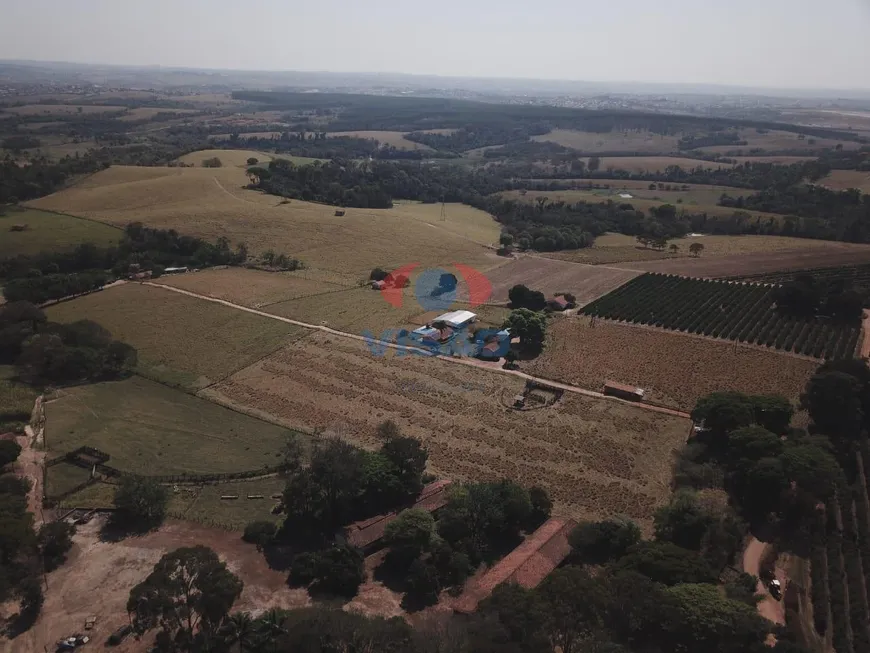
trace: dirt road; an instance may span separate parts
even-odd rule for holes
[[[862,330],[861,343],[859,355],[859,358],[866,358],[870,357],[870,310],[863,310]]]
[[[784,604],[774,599],[767,590],[763,582],[759,580],[757,587],[757,592],[765,597],[758,605],[758,611],[762,616],[775,623],[781,625],[785,624]],[[755,576],[759,575],[760,564],[767,550],[769,544],[762,542],[753,536],[744,552],[743,561],[743,570],[747,573]],[[776,567],[776,575],[782,584],[784,593],[787,579],[782,569]]]
[[[341,331],[320,325],[313,324],[287,318],[219,299],[181,289],[152,282],[140,282],[143,284],[223,305],[231,308],[289,324],[367,343],[373,343],[379,346],[433,356],[429,350],[377,340],[364,336]],[[689,413],[654,405],[629,401],[605,395],[601,393],[543,378],[535,377],[517,370],[507,370],[500,366],[470,358],[457,358],[437,355],[437,358],[452,363],[475,367],[494,373],[505,374],[548,385],[571,393],[628,404],[650,411],[691,419]]]

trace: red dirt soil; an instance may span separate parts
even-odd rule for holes
[[[756,592],[765,597],[758,605],[758,610],[760,615],[777,624],[781,625],[785,624],[785,611],[783,602],[775,600],[767,590],[763,582],[759,580]],[[755,576],[759,575],[760,564],[769,545],[752,536],[744,552],[743,561],[743,570],[747,573]],[[777,566],[776,575],[782,586],[784,596],[786,587],[787,579],[783,569]]]
[[[177,548],[202,544],[213,549],[244,583],[244,591],[232,610],[252,612],[255,616],[273,607],[292,609],[308,605],[310,600],[306,590],[289,588],[286,582],[287,573],[269,568],[263,555],[252,545],[242,542],[239,532],[230,532],[185,522],[171,521],[155,532],[113,543],[99,541],[99,532],[103,524],[101,517],[79,526],[67,563],[47,576],[46,600],[39,619],[30,630],[11,641],[4,641],[1,650],[5,653],[53,651],[57,641],[63,637],[84,631],[85,618],[97,616],[96,626],[89,633],[93,640],[89,648],[102,649],[107,638],[114,630],[128,622],[125,606],[131,589],[145,578],[162,555]],[[346,605],[346,609],[387,616],[396,616],[399,599],[379,583],[368,582],[361,587],[358,597]],[[148,635],[138,642],[132,636],[113,650],[123,653],[143,653],[150,648],[154,636]]]

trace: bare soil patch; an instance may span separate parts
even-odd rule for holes
[[[592,327],[587,317],[558,320],[550,325],[545,352],[532,362],[520,364],[522,370],[534,375],[574,384],[599,392],[607,379],[644,388],[649,401],[689,412],[700,397],[714,391],[732,390],[761,394],[779,394],[796,402],[819,363],[762,349],[750,348],[689,335],[599,321]]]
[[[158,531],[114,543],[101,542],[98,535],[103,520],[95,519],[79,528],[67,563],[47,576],[46,601],[39,618],[32,629],[10,642],[5,642],[5,652],[53,650],[57,640],[72,633],[83,631],[85,618],[96,615],[97,621],[91,634],[94,647],[100,647],[114,630],[129,622],[125,607],[131,588],[143,580],[163,554],[177,548],[202,544],[214,549],[244,583],[244,590],[234,609],[258,614],[273,607],[292,609],[311,603],[306,591],[288,588],[285,573],[269,569],[264,557],[254,546],[243,542],[238,532],[229,532],[182,522],[169,522]],[[138,642],[132,637],[114,650],[124,653],[143,653],[149,649],[153,637],[147,637]]]
[[[670,454],[685,439],[689,424],[684,418],[660,414],[622,403],[567,394],[552,408],[516,412],[508,406],[525,385],[522,380],[426,357],[395,353],[392,349],[377,357],[363,343],[316,334],[233,375],[230,379],[200,394],[298,429],[326,429],[365,447],[377,447],[376,426],[385,419],[394,419],[406,433],[420,438],[429,449],[432,472],[456,480],[491,480],[507,476],[528,485],[541,484],[553,495],[559,514],[576,518],[626,513],[649,527],[653,510],[669,496]]]
[[[488,276],[493,286],[493,301],[507,301],[510,288],[517,284],[523,284],[532,289],[542,291],[548,296],[558,292],[568,292],[574,294],[579,304],[585,304],[609,292],[638,275],[634,272],[555,260],[536,256],[522,256],[489,272]]]

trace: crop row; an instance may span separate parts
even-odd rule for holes
[[[784,314],[776,309],[771,286],[687,278],[660,274],[643,274],[583,308],[584,314],[759,345],[819,358],[832,359],[853,357],[860,334],[859,326]]]
[[[809,269],[797,271],[765,273],[727,277],[727,280],[748,281],[771,284],[781,284],[793,280],[800,275],[810,275],[818,280],[829,281],[845,280],[854,282],[859,285],[870,285],[870,264],[861,264],[859,265]]]

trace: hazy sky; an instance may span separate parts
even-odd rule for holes
[[[683,82],[802,88],[870,88],[870,0],[303,0],[146,0],[0,0],[0,58],[11,58],[100,63],[270,70],[312,70],[421,73],[442,75],[620,81]]]

